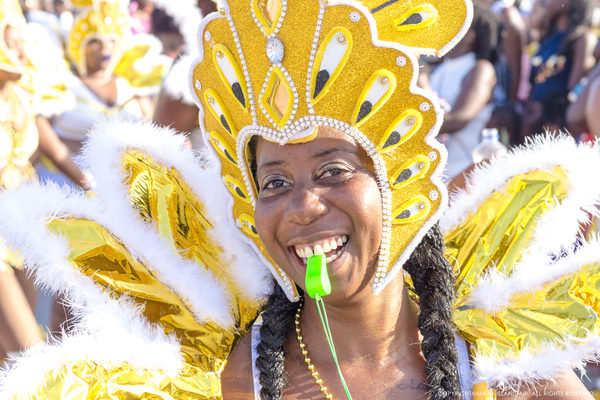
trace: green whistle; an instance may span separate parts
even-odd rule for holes
[[[312,298],[317,298],[331,294],[331,285],[329,280],[326,262],[325,255],[314,255],[308,258],[307,268],[305,282],[308,295]]]

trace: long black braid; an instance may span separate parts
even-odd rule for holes
[[[256,366],[260,373],[259,381],[262,387],[260,394],[261,400],[280,400],[285,382],[283,373],[284,369],[285,354],[284,347],[293,323],[295,313],[298,306],[287,299],[286,295],[279,285],[275,282],[275,289],[273,294],[269,298],[262,314],[263,324],[260,330],[261,341],[257,347],[258,357],[256,361]]]
[[[423,339],[421,346],[426,361],[430,394],[433,400],[453,400],[462,398],[457,368],[458,356],[454,339],[454,326],[452,320],[452,303],[454,295],[454,280],[452,268],[443,255],[444,243],[441,231],[436,224],[426,235],[404,266],[407,272],[411,274],[416,291],[420,298],[420,311],[418,323]],[[285,357],[284,346],[292,327],[297,304],[291,303],[277,283],[274,292],[270,297],[262,314],[261,341],[257,347],[258,355],[256,366],[260,373],[260,381],[262,388],[260,394],[262,400],[280,400],[285,382],[284,375],[284,365]]]
[[[452,318],[452,304],[454,297],[454,282],[453,269],[444,256],[444,238],[437,224],[426,235],[403,267],[411,275],[417,294],[420,298],[420,313],[418,319],[419,330],[423,336],[421,348],[427,364],[428,382],[430,393],[433,399],[462,399],[461,390],[457,367],[458,357],[455,342],[455,330]]]

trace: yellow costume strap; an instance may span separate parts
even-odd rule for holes
[[[461,334],[470,342],[474,360],[476,378],[493,386],[514,384],[554,378],[564,370],[578,366],[582,360],[593,359],[600,353],[597,343],[600,330],[598,291],[600,283],[600,245],[597,240],[574,247],[580,223],[585,223],[590,216],[581,209],[592,211],[600,193],[600,186],[593,181],[593,172],[600,164],[597,148],[577,147],[572,140],[548,138],[535,144],[533,150],[523,150],[476,172],[466,190],[455,199],[443,224],[448,258],[457,271],[456,297],[454,320]],[[535,165],[545,167],[536,170]]]

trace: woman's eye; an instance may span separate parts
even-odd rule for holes
[[[333,166],[323,170],[323,172],[317,177],[322,178],[327,178],[344,176],[350,172],[347,167],[345,168],[337,166]]]
[[[276,189],[281,188],[287,186],[287,182],[282,179],[275,179],[268,181],[263,187],[263,189]]]
[[[322,177],[326,177],[335,176],[346,172],[341,169],[335,168],[333,168],[328,170],[323,173]]]

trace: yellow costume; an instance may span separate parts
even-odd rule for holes
[[[68,65],[72,65],[80,76],[87,76],[87,65],[85,53],[87,44],[93,40],[109,40],[114,42],[114,49],[105,72],[107,76],[113,74],[119,79],[122,94],[115,108],[119,110],[126,106],[137,96],[143,96],[158,93],[162,80],[171,66],[171,59],[161,54],[163,46],[157,39],[149,35],[140,35],[132,36],[130,30],[130,17],[123,2],[116,0],[82,0],[73,2],[76,13],[74,24],[64,44],[65,51],[48,51],[47,47],[52,47],[48,40],[39,36],[31,38],[28,52],[36,72],[35,84],[36,98],[36,113],[49,117],[74,109],[77,102],[93,102],[92,110],[106,114],[113,112],[98,100],[90,100],[82,97],[77,80],[70,72]]]
[[[0,105],[0,189],[13,189],[19,186],[24,181],[33,179],[35,175],[30,159],[38,148],[38,135],[35,123],[35,116],[32,109],[29,94],[15,83],[6,81],[6,89],[7,97]],[[14,59],[13,53],[8,49],[4,33],[7,27],[22,29],[26,24],[18,0],[4,1],[0,6],[0,65],[0,69],[15,73],[25,73],[24,67],[19,61]],[[16,260],[0,244],[0,271],[10,271],[11,266],[17,265]]]
[[[416,88],[417,61],[413,51],[444,53],[464,34],[472,10],[469,1],[432,1],[412,7],[384,6],[390,2],[318,1],[251,1],[233,0],[223,3],[223,11],[208,16],[200,26],[200,56],[190,74],[208,149],[202,165],[191,152],[183,150],[183,137],[145,125],[110,120],[95,129],[84,157],[98,184],[92,196],[67,195],[54,188],[29,187],[1,196],[0,219],[9,218],[12,206],[31,201],[30,213],[11,217],[14,222],[1,228],[44,284],[66,293],[80,319],[77,333],[24,357],[0,381],[0,386],[7,397],[143,399],[221,399],[220,375],[234,347],[251,327],[271,289],[274,276],[291,300],[298,298],[294,283],[269,258],[254,226],[254,205],[257,193],[249,167],[252,160],[247,144],[256,135],[281,144],[308,141],[317,135],[319,126],[332,126],[354,137],[373,161],[383,199],[383,240],[372,291],[377,295],[394,276],[428,229],[439,220],[447,204],[447,192],[439,179],[445,160],[445,149],[433,139],[441,123],[441,110],[427,93]],[[597,243],[589,243],[575,253],[571,245],[584,209],[591,209],[600,194],[600,184],[591,182],[590,172],[600,168],[597,149],[578,148],[567,139],[538,143],[533,150],[524,150],[474,176],[470,189],[456,198],[443,220],[449,255],[458,273],[455,322],[460,334],[471,343],[476,379],[467,386],[480,380],[494,386],[548,378],[598,353],[597,336]],[[487,303],[485,293],[491,290],[500,293]],[[556,313],[556,304],[567,305],[569,312]]]

